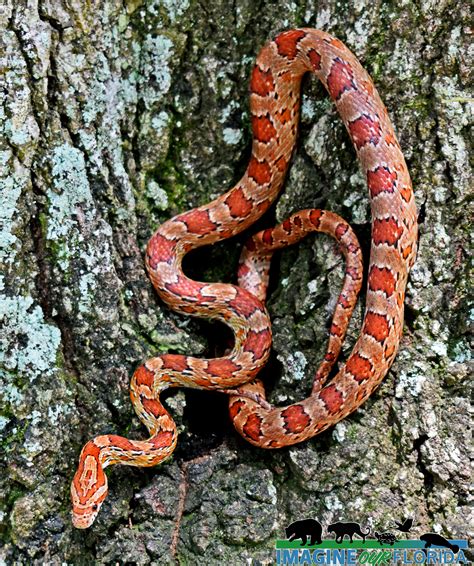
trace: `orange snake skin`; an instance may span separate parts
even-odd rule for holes
[[[162,225],[147,243],[146,266],[154,287],[163,301],[179,313],[219,320],[231,327],[235,336],[234,348],[222,358],[207,359],[170,354],[153,357],[135,371],[131,381],[131,400],[138,415],[151,436],[142,442],[113,435],[100,435],[84,445],[71,488],[74,527],[87,528],[92,524],[109,490],[104,468],[113,464],[153,467],[171,455],[177,443],[177,431],[174,421],[159,400],[160,393],[171,386],[217,390],[230,394],[230,414],[236,428],[245,439],[261,448],[277,448],[301,442],[332,426],[359,407],[368,398],[387,373],[397,353],[403,326],[404,298],[409,270],[415,261],[417,235],[417,214],[409,173],[386,110],[368,74],[342,42],[319,30],[298,29],[284,32],[263,47],[253,68],[250,86],[250,105],[253,134],[252,155],[243,177],[233,188],[208,204],[176,216]],[[331,380],[326,380],[337,357],[362,280],[361,254],[357,240],[348,225],[334,213],[310,209],[296,214],[274,229],[265,230],[253,237],[244,249],[239,266],[239,285],[196,282],[182,273],[182,258],[190,250],[234,236],[252,225],[268,209],[281,190],[295,144],[299,116],[301,79],[306,72],[313,72],[327,89],[350,135],[368,184],[372,215],[371,247],[365,312],[361,333],[350,355]],[[268,359],[271,346],[271,325],[264,303],[268,278],[269,261],[274,250],[292,244],[311,231],[323,231],[337,239],[346,258],[346,278],[334,314],[326,356],[316,374],[310,397],[286,407],[272,407],[265,399],[264,386],[255,378]]]

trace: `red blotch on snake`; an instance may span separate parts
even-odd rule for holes
[[[314,71],[319,71],[321,68],[321,55],[314,49],[310,49],[308,53],[309,58]]]
[[[332,65],[331,70],[327,78],[327,87],[331,97],[336,101],[341,97],[344,92],[351,90],[357,90],[353,80],[353,71],[349,64],[338,57],[336,57]]]
[[[269,199],[265,199],[261,201],[260,202],[256,201],[256,207],[259,213],[259,214],[265,212],[269,207],[272,203],[273,202]]]
[[[238,266],[237,276],[238,280],[244,278],[242,277],[246,277],[250,272],[251,274],[251,270],[248,265],[247,265],[243,263]]]
[[[335,233],[336,238],[339,239],[347,232],[349,228],[348,228],[347,224],[340,223],[337,227]]]
[[[142,404],[146,411],[146,412],[150,413],[156,417],[161,416],[164,412],[164,408],[159,402],[154,399],[150,399],[142,396],[141,399]]]
[[[343,331],[342,330],[337,324],[333,322],[330,329],[330,334],[336,336],[340,337],[343,335]]]
[[[214,231],[217,227],[217,225],[209,219],[209,211],[196,209],[184,214],[180,215],[178,219],[186,224],[188,231],[195,234],[204,235]]]
[[[309,416],[301,405],[296,404],[291,406],[284,410],[281,414],[284,420],[284,426],[288,433],[299,433],[306,429],[309,424],[311,420]]]
[[[116,446],[124,450],[128,451],[133,450],[135,449],[135,445],[129,440],[125,438],[115,435],[108,435],[108,438],[111,445]]]
[[[372,118],[367,114],[364,114],[348,124],[350,134],[354,144],[359,149],[369,143],[376,145],[380,142],[381,130],[380,123]]]
[[[217,377],[225,378],[229,378],[233,376],[235,372],[241,369],[241,367],[233,362],[229,359],[225,358],[216,358],[208,361],[208,367],[207,369],[210,374]]]
[[[274,41],[277,45],[279,55],[291,59],[295,59],[297,52],[297,44],[302,38],[306,36],[305,32],[301,30],[293,30],[281,33]]]
[[[168,431],[164,431],[159,433],[150,439],[150,441],[154,446],[156,448],[162,448],[170,446],[172,443],[173,437],[173,433]]]
[[[248,168],[248,175],[255,180],[256,183],[260,185],[268,184],[271,179],[271,168],[269,164],[265,160],[259,161],[252,155]]]
[[[338,299],[338,304],[342,306],[344,308],[350,308],[351,304],[346,297],[342,294],[341,294]]]
[[[335,47],[341,50],[343,50],[347,49],[342,41],[337,38],[333,38],[330,40],[330,44]]]
[[[232,403],[229,409],[230,416],[232,420],[238,415],[245,403],[241,400],[237,400],[236,402]]]
[[[137,386],[144,385],[150,387],[153,385],[154,376],[154,372],[149,370],[143,364],[135,371],[134,375],[136,382]]]
[[[319,229],[321,216],[323,215],[323,211],[322,210],[316,209],[317,210],[312,210],[310,213],[310,221],[317,229],[318,227]]]
[[[235,311],[239,313],[247,318],[251,316],[255,311],[261,309],[261,304],[254,296],[238,287],[235,287],[236,294],[234,298],[228,303],[231,308]]]
[[[261,419],[258,415],[254,414],[250,414],[247,419],[243,427],[243,432],[251,439],[258,442],[259,437],[262,436],[261,427]]]
[[[393,344],[392,346],[384,348],[384,356],[386,360],[388,360],[392,358],[396,353],[397,349]]]
[[[323,388],[319,393],[319,397],[324,403],[327,409],[328,413],[332,414],[337,413],[340,409],[343,402],[343,396],[341,392],[337,390],[334,385],[330,385]]]
[[[169,239],[159,234],[154,234],[150,240],[147,247],[148,263],[152,269],[156,269],[158,262],[171,262],[175,255],[177,242]]]
[[[230,195],[224,200],[227,205],[230,213],[234,218],[239,217],[245,217],[249,214],[252,209],[253,204],[251,200],[245,196],[243,189],[240,187],[230,193]]]
[[[402,197],[405,202],[410,202],[413,193],[411,187],[407,186],[403,186],[399,189]]]
[[[170,283],[165,283],[165,287],[171,293],[177,296],[180,296],[187,299],[197,300],[201,300],[200,293],[203,285],[190,279],[183,275],[179,274],[176,282]]]
[[[373,223],[373,229],[372,238],[375,245],[386,244],[391,246],[395,246],[402,235],[404,231],[403,227],[399,225],[396,219],[392,217],[384,219],[375,219]]]
[[[407,259],[409,257],[413,250],[413,246],[411,245],[405,246],[407,247],[402,248],[402,254],[404,258],[405,259]]]
[[[244,351],[252,352],[254,355],[254,359],[260,359],[263,355],[266,350],[270,347],[271,343],[271,332],[267,329],[257,332],[251,330],[248,334],[247,339],[245,342]]]
[[[385,267],[381,268],[375,265],[370,268],[369,273],[368,282],[369,288],[373,291],[379,291],[384,292],[387,297],[391,296],[395,292],[396,281],[393,272],[389,269]]]
[[[263,143],[267,143],[271,141],[276,135],[276,130],[269,116],[270,115],[261,116],[257,116],[253,115],[251,119],[254,138]]]
[[[281,124],[285,124],[291,121],[292,117],[290,109],[286,108],[287,109],[282,109],[281,111],[276,113],[276,117]]]
[[[352,374],[356,380],[356,381],[361,382],[369,378],[372,374],[372,366],[371,362],[367,359],[358,354],[353,354],[355,355],[350,356],[346,364],[346,370]]]
[[[263,232],[262,237],[262,242],[269,246],[271,246],[273,243],[273,229],[267,229]]]
[[[256,64],[253,70],[251,78],[250,87],[250,91],[260,96],[266,96],[275,90],[275,85],[272,73],[270,69],[268,71],[264,71]]]
[[[367,170],[367,183],[372,197],[375,197],[379,194],[384,192],[391,193],[395,192],[396,186],[397,175],[396,171],[391,171],[387,166],[379,166],[374,170]]]
[[[365,322],[363,328],[363,332],[370,335],[374,338],[379,342],[383,342],[388,336],[390,331],[389,324],[386,316],[384,315],[369,311],[366,313]]]
[[[189,369],[189,368],[186,356],[175,354],[166,354],[161,356],[162,364],[163,362],[162,369],[168,369],[180,372]]]

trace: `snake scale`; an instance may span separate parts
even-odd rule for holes
[[[71,488],[74,526],[87,529],[93,522],[108,492],[104,468],[113,464],[153,466],[171,456],[178,438],[175,423],[160,401],[160,392],[170,387],[189,387],[222,391],[230,395],[230,414],[237,431],[249,442],[263,448],[277,448],[301,442],[330,427],[359,407],[381,382],[395,358],[402,333],[405,292],[408,274],[416,256],[417,214],[408,170],[387,112],[368,74],[344,44],[321,30],[297,29],[283,32],[262,48],[250,77],[250,106],[253,136],[251,157],[243,177],[233,188],[211,202],[177,216],[162,224],[147,244],[146,269],[160,298],[178,313],[220,320],[232,328],[235,338],[233,349],[224,357],[207,359],[171,354],[154,357],[136,370],[131,381],[131,398],[137,414],[150,433],[147,440],[139,441],[108,434],[96,437],[83,447]],[[306,72],[313,72],[327,89],[355,147],[369,189],[372,217],[371,246],[365,312],[361,333],[349,357],[330,381],[327,377],[337,357],[361,283],[362,271],[359,245],[349,226],[339,216],[323,210],[308,210],[297,213],[277,227],[257,234],[246,244],[239,266],[239,285],[196,282],[182,272],[182,259],[188,251],[234,236],[251,226],[269,207],[280,192],[296,141],[301,96],[301,79]],[[268,359],[271,346],[271,324],[264,304],[270,258],[274,250],[295,242],[311,231],[323,231],[337,239],[346,258],[345,282],[335,310],[326,356],[317,372],[310,397],[286,407],[273,407],[266,401],[263,384],[255,378]]]

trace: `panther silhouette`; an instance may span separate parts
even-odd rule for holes
[[[285,530],[287,539],[290,541],[300,538],[302,541],[301,546],[305,546],[309,537],[310,540],[310,545],[321,544],[322,526],[319,521],[312,519],[305,519],[291,523]]]
[[[353,536],[356,534],[362,538],[365,543],[365,537],[370,534],[370,528],[365,534],[361,529],[360,525],[358,523],[346,522],[348,523],[341,522],[337,522],[328,526],[327,531],[336,533],[336,543],[340,544],[343,540],[346,535],[350,538],[350,542],[353,543]]]

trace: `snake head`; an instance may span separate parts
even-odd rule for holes
[[[82,529],[88,528],[93,523],[108,492],[108,482],[100,458],[101,446],[100,437],[86,443],[82,451],[79,460],[79,465],[71,485],[72,515],[72,520],[74,527]]]

